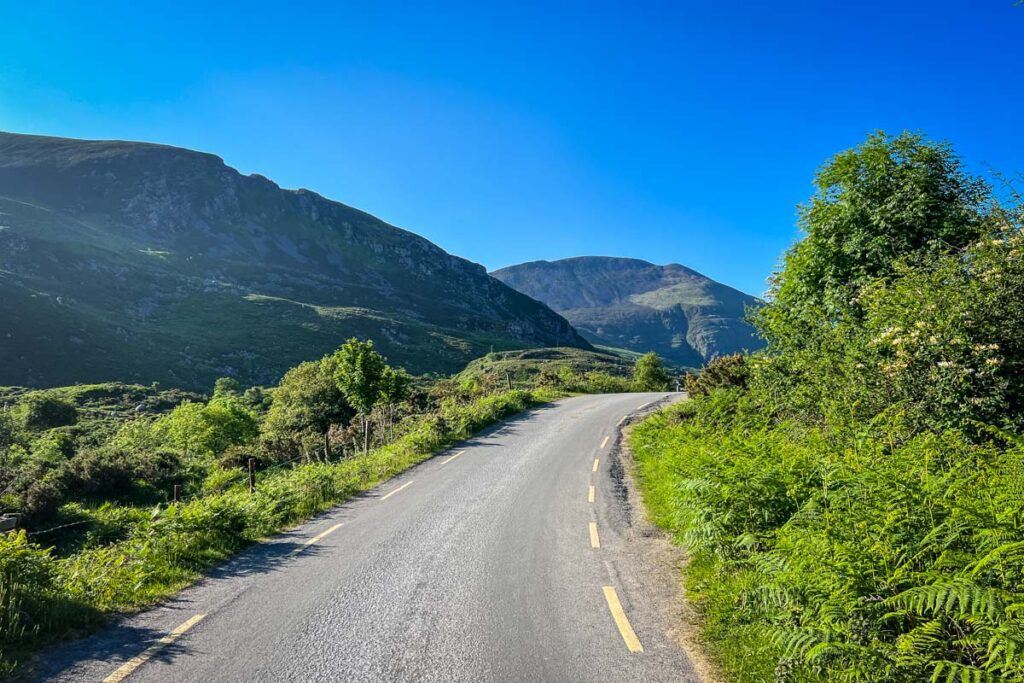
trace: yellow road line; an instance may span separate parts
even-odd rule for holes
[[[593,472],[597,472],[598,470],[599,463],[599,459],[595,459],[593,464],[592,471]]]
[[[590,537],[592,548],[600,548],[600,543],[598,533],[597,526],[595,522],[590,522],[589,527]]]
[[[601,449],[605,448],[608,442],[610,437],[606,436],[602,442],[600,447]]]
[[[653,403],[653,401],[640,405],[637,409],[638,410],[645,408]]]
[[[343,525],[343,523],[338,523],[312,538],[306,541],[299,547],[293,550],[289,555],[294,555],[299,553],[316,543],[335,531]]]
[[[611,613],[622,638],[630,652],[643,652],[643,647],[632,628],[629,621],[624,612],[614,587],[608,586],[604,586],[603,591]]]
[[[619,421],[616,425],[617,426],[619,426],[627,419],[628,415],[624,415]]]
[[[594,503],[595,501],[595,488],[593,485],[589,486],[588,498],[588,502],[590,503]]]
[[[453,455],[442,462],[442,466],[449,463],[460,456],[466,452],[465,450],[462,450]]]
[[[120,683],[161,649],[177,640],[183,634],[204,618],[206,614],[197,614],[179,626],[167,635],[161,638],[154,644],[138,655],[129,660],[110,675],[103,679],[103,683]]]
[[[410,481],[405,484],[393,490],[387,494],[382,497],[381,500],[385,500],[393,495],[397,493],[414,483],[414,481]]]

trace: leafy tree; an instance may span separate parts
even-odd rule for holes
[[[49,393],[42,392],[30,394],[19,403],[18,410],[22,425],[26,429],[30,431],[41,431],[53,428],[76,424],[78,417],[78,411],[74,404]]]
[[[383,405],[387,413],[388,425],[392,441],[394,438],[394,414],[395,406],[408,398],[412,382],[412,378],[401,368],[397,369],[387,366],[382,373],[380,387],[380,401]]]
[[[186,401],[173,410],[170,414],[157,420],[153,430],[163,442],[177,449],[186,456],[202,455],[212,457],[219,456],[227,447],[252,441],[258,435],[258,426],[254,417],[235,399],[215,398],[207,404]]]
[[[236,397],[242,395],[243,388],[240,382],[234,378],[230,377],[220,377],[215,381],[214,390],[214,398],[229,397]]]
[[[638,358],[635,364],[633,374],[633,381],[638,391],[666,391],[669,384],[669,376],[663,367],[661,358],[654,352],[649,352]]]
[[[361,341],[352,337],[331,357],[335,370],[335,378],[338,386],[351,406],[356,410],[361,419],[363,427],[363,449],[365,454],[369,449],[370,413],[381,398],[383,377],[387,366],[382,355],[374,350],[372,341]]]
[[[929,141],[919,134],[906,133],[893,137],[878,131],[858,147],[835,155],[815,178],[816,194],[800,210],[799,225],[807,235],[786,253],[782,271],[771,278],[771,304],[757,314],[760,329],[771,345],[800,348],[821,321],[837,322],[861,318],[860,292],[868,284],[891,276],[901,260],[956,252],[976,240],[991,226],[986,208],[991,193],[984,181],[968,176],[949,144]]]
[[[323,459],[329,458],[329,433],[332,425],[347,425],[355,413],[335,380],[335,363],[329,357],[319,361],[302,363],[286,373],[273,393],[273,400],[264,425],[264,432],[267,437],[293,441],[305,434],[313,434],[323,443]]]

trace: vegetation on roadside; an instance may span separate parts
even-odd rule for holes
[[[630,379],[635,363],[611,352],[585,350],[568,347],[556,347],[491,353],[470,363],[455,379],[483,390],[498,388],[529,388],[538,387],[571,393],[605,393],[628,392],[634,389]]]
[[[34,391],[0,388],[0,510],[19,513],[26,530],[0,536],[0,675],[8,673],[37,646],[94,628],[115,612],[143,607],[174,592],[241,548],[374,486],[486,426],[530,406],[570,392],[630,391],[632,365],[614,356],[570,349],[509,352],[488,355],[454,378],[416,378],[388,365],[371,343],[351,339],[330,356],[292,368],[273,389],[247,388],[229,377],[218,380],[210,397],[173,390],[113,384]],[[256,493],[248,492],[248,459],[253,458],[256,472]]]
[[[879,135],[829,161],[816,178],[817,193],[799,214],[806,237],[787,253],[783,267],[773,280],[771,301],[754,319],[768,343],[767,351],[745,359],[724,358],[687,384],[694,399],[650,418],[635,430],[632,441],[643,495],[655,519],[689,549],[688,588],[703,614],[705,639],[732,681],[1024,681],[1024,297],[1024,220],[1016,198],[996,202],[987,184],[966,174],[950,147],[913,134]]]

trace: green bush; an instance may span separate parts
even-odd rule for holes
[[[771,300],[754,318],[768,343],[767,351],[690,382],[692,401],[645,421],[632,434],[641,488],[655,520],[690,549],[687,585],[703,616],[703,635],[725,671],[735,681],[1024,681],[1024,393],[1024,239],[1020,209],[987,204],[988,187],[964,174],[950,149],[913,135],[873,136],[860,148],[838,155],[820,172],[817,194],[800,215],[808,236],[788,253],[783,271],[775,278]]]
[[[1024,449],[970,444],[959,433],[922,434],[895,448],[884,438],[853,439],[842,448],[824,431],[788,424],[753,429],[741,415],[707,422],[693,406],[683,406],[646,421],[634,432],[633,443],[645,499],[657,523],[671,530],[693,555],[688,584],[706,619],[705,631],[727,668],[741,681],[770,680],[779,666],[792,681],[859,680],[926,681],[937,671],[979,671],[1011,680],[1024,680],[1024,659],[1016,655],[1024,632],[1018,606],[1024,599],[1024,511],[1020,502],[1024,487]]]
[[[76,406],[72,403],[46,392],[31,393],[20,401],[16,409],[23,428],[27,430],[36,432],[75,424],[78,419],[78,412]]]
[[[635,364],[633,374],[633,383],[637,391],[667,391],[670,379],[662,364],[661,358],[655,352],[649,352],[638,358]]]
[[[744,354],[732,354],[715,358],[698,374],[687,374],[685,380],[685,389],[690,397],[707,395],[716,389],[735,388],[745,389],[748,384],[750,371]]]

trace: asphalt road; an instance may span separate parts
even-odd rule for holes
[[[665,394],[619,394],[566,399],[515,418],[412,469],[378,488],[293,530],[254,546],[163,606],[135,615],[97,634],[46,653],[41,679],[74,681],[697,681],[685,654],[668,636],[663,610],[645,593],[643,560],[637,550],[614,453],[620,419]]]

